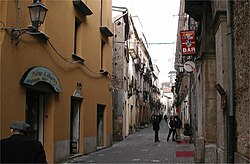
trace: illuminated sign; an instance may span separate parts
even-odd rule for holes
[[[182,54],[185,55],[192,55],[196,54],[195,36],[195,32],[193,31],[180,31],[181,40]]]

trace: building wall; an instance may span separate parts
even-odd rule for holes
[[[123,128],[124,122],[122,121],[123,119],[124,104],[125,98],[125,89],[126,91],[125,84],[126,84],[124,78],[128,78],[125,69],[127,68],[127,64],[124,52],[125,46],[125,23],[123,18],[122,16],[119,20],[119,14],[118,16],[113,18],[114,22],[113,21],[114,35],[113,42],[114,40],[113,49],[113,86],[115,90],[113,94],[114,98],[113,99],[114,122],[114,140],[118,141],[123,139]]]
[[[234,99],[236,115],[235,120],[236,120],[235,147],[235,154],[234,158],[235,162],[239,163],[244,162],[242,163],[249,162],[249,146],[246,145],[249,141],[249,131],[247,127],[248,125],[242,122],[249,122],[249,93],[249,84],[249,68],[245,67],[249,64],[249,57],[248,53],[249,47],[249,35],[247,36],[249,33],[249,2],[245,1],[237,2],[239,1],[234,1],[232,6],[233,18],[233,28],[234,46],[234,72],[235,76],[234,85],[235,86],[234,90],[235,94]],[[218,19],[214,22],[218,22],[214,27],[216,31],[216,47],[217,77],[217,81],[226,91],[228,87],[228,52],[227,31],[226,12],[226,3],[218,1],[212,6],[214,9],[214,14]],[[226,161],[226,154],[225,150],[229,146],[226,142],[228,139],[226,133],[228,128],[226,122],[227,122],[227,118],[225,110],[221,108],[221,96],[217,93],[217,126],[218,130],[217,135],[217,161],[222,162]],[[248,23],[242,23],[247,21]],[[222,132],[221,129],[225,129]]]
[[[205,62],[212,59],[202,58],[203,63],[200,71],[203,82],[202,87],[200,89],[204,97],[202,103],[206,103],[202,107],[203,108],[204,123],[200,124],[203,128],[204,132],[204,144],[201,140],[197,140],[196,145],[196,150],[203,150],[201,145],[205,145],[204,156],[202,156],[202,153],[198,153],[198,162],[202,162],[223,163],[229,160],[229,154],[232,150],[235,156],[230,158],[230,160],[233,158],[235,163],[249,163],[249,106],[249,67],[248,69],[249,61],[249,0],[243,1],[232,1],[233,24],[232,28],[233,44],[233,64],[234,82],[233,95],[229,95],[229,62],[229,54],[228,49],[230,45],[228,41],[227,6],[228,5],[226,1],[215,1],[205,2],[199,1],[193,2],[200,7],[204,7],[200,11],[190,3],[192,1],[186,0],[189,6],[187,11],[200,23],[199,25],[201,32],[201,36],[199,36],[201,40],[201,46],[198,47],[200,52],[206,54],[206,53],[211,54],[211,50],[215,50],[216,62],[208,63]],[[228,96],[233,96],[235,106],[232,107],[235,113],[235,128],[230,126],[232,115],[229,116],[229,107],[223,107],[221,101],[222,98],[218,91],[216,96],[213,90],[213,84],[220,84]],[[209,103],[209,98],[216,97],[216,98],[213,102]],[[231,134],[232,129],[235,130],[235,136],[230,136]],[[214,71],[215,75],[209,73],[212,69]],[[212,44],[216,44],[214,48],[210,47]],[[211,128],[217,128],[216,133]],[[216,119],[216,123],[212,121]]]
[[[249,67],[250,63],[249,57],[250,47],[250,17],[249,19],[250,13],[250,0],[246,0],[244,1],[233,1],[233,12],[232,10],[233,17],[233,34],[234,38],[233,42],[234,52],[235,83],[235,97],[234,95],[235,103],[235,118],[237,127],[236,128],[236,145],[235,162],[243,163],[250,163],[250,145],[249,128],[250,122],[249,124],[250,116],[250,84],[249,86],[250,78],[250,71]]]
[[[219,84],[225,89],[228,87],[228,70],[227,49],[228,49],[226,32],[227,34],[227,26],[225,8],[225,4],[223,5],[217,5],[220,6],[224,6],[224,8],[219,7],[221,8],[216,8],[217,6],[213,7],[217,10],[212,14],[217,14],[218,15],[217,20],[213,20],[219,23],[215,25],[215,33],[216,47],[220,47],[221,48],[216,48],[216,73],[217,71],[216,83]],[[226,135],[225,128],[226,130],[225,119],[225,109],[222,109],[221,102],[221,96],[218,92],[217,95],[217,153],[217,161],[220,162],[224,162],[225,160],[225,145]],[[225,11],[223,12],[218,12],[222,10],[222,9]]]
[[[49,37],[49,41],[42,41],[41,38],[27,34],[23,34],[19,42],[15,46],[15,41],[11,42],[10,34],[4,30],[1,30],[1,39],[0,43],[1,47],[1,99],[0,103],[1,109],[1,138],[9,137],[9,126],[12,121],[17,120],[25,120],[26,92],[27,88],[19,83],[24,73],[30,68],[34,66],[41,66],[46,67],[53,71],[60,82],[62,92],[58,94],[51,90],[46,83],[45,87],[46,92],[39,86],[31,87],[31,90],[37,89],[45,92],[46,96],[44,111],[44,145],[48,162],[57,162],[62,161],[68,158],[70,154],[70,118],[71,98],[76,90],[78,82],[82,84],[82,89],[83,99],[80,108],[80,134],[79,153],[87,153],[97,150],[96,137],[97,139],[97,103],[105,106],[103,119],[104,121],[103,146],[111,146],[112,142],[112,96],[108,87],[111,83],[111,77],[100,74],[101,64],[100,58],[101,52],[101,38],[105,43],[103,50],[104,59],[102,67],[110,73],[112,72],[112,40],[102,35],[99,30],[100,24],[100,15],[101,2],[97,1],[86,1],[86,3],[93,13],[91,16],[83,16],[76,9],[71,1],[43,1],[48,10],[45,22],[39,29],[43,31]],[[17,28],[19,19],[21,22],[21,27],[26,28],[30,23],[27,6],[31,5],[30,1],[12,1],[0,1],[1,15],[1,21],[3,21],[6,27],[12,26]],[[74,46],[74,34],[75,16],[79,17],[82,21],[82,47],[77,55],[85,59],[84,64],[71,64],[74,60],[71,56]],[[102,25],[112,29],[111,12],[111,1],[103,1],[103,10]],[[17,2],[20,3],[21,20],[17,16]],[[62,57],[57,54],[50,45],[50,42]],[[71,61],[66,63],[65,59]]]

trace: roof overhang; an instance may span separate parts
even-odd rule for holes
[[[196,21],[200,21],[201,19],[202,14],[203,10],[203,0],[185,0],[185,13],[186,13]]]

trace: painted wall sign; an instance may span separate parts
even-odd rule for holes
[[[58,93],[62,92],[62,90],[58,79],[54,73],[49,69],[45,67],[37,66],[36,66],[27,70],[23,76],[22,77],[20,83],[23,84],[34,86],[35,84],[39,82],[43,82],[47,83],[53,87],[55,92],[59,92]]]
[[[181,42],[182,52],[183,55],[192,55],[196,54],[195,36],[195,32],[193,31],[180,31]]]

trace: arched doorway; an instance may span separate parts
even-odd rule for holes
[[[26,98],[25,119],[27,123],[31,125],[31,131],[29,134],[32,138],[36,140],[40,140],[43,144],[44,140],[44,124],[45,118],[44,114],[46,110],[46,102],[51,96],[51,95],[59,93],[62,91],[61,88],[59,81],[55,74],[49,69],[45,67],[39,66],[34,66],[36,67],[32,67],[25,72],[20,81],[20,84],[24,86],[26,89]]]

